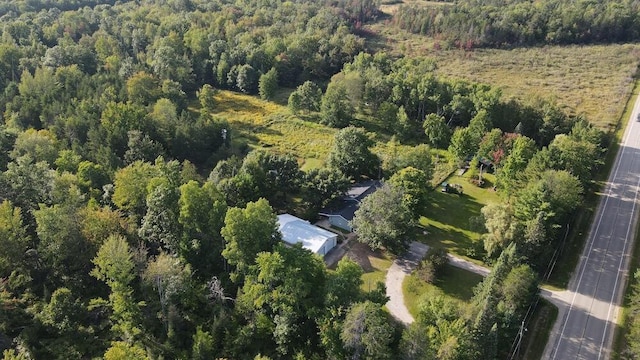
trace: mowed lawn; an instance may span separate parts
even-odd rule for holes
[[[458,78],[490,84],[502,88],[505,98],[516,98],[526,101],[536,97],[554,100],[564,107],[567,112],[575,114],[583,114],[588,120],[604,130],[610,130],[617,122],[622,112],[633,85],[633,80],[640,61],[640,44],[620,44],[577,46],[546,46],[510,49],[476,49],[469,51],[454,49],[442,49],[443,43],[422,35],[409,33],[390,24],[383,20],[365,27],[376,35],[369,36],[367,44],[369,48],[390,53],[395,56],[424,56],[434,58],[437,64],[436,73],[449,78]]]
[[[483,277],[479,275],[455,267],[451,265],[446,265],[442,275],[432,284],[427,283],[422,280],[413,274],[404,279],[403,286],[403,292],[406,305],[411,315],[415,318],[419,312],[420,304],[424,298],[440,295],[450,298],[452,301],[463,302],[467,302],[473,297],[473,288],[482,281]]]
[[[429,204],[424,214],[420,219],[421,228],[417,236],[418,240],[430,246],[446,248],[450,252],[478,263],[481,258],[478,249],[482,249],[479,230],[474,224],[473,219],[481,215],[481,208],[490,203],[496,203],[500,201],[498,193],[492,189],[496,177],[492,174],[484,174],[485,183],[484,187],[478,187],[470,183],[466,177],[454,175],[445,180],[451,184],[460,184],[464,190],[462,195],[441,192],[439,186],[429,194]]]

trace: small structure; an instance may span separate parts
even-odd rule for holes
[[[360,203],[364,198],[372,193],[378,188],[382,186],[381,182],[377,180],[369,180],[367,181],[355,184],[348,190],[344,197],[337,202],[330,205],[319,212],[319,215],[327,217],[331,225],[350,232],[353,230],[349,222],[354,218],[355,211],[359,208]]]
[[[332,248],[336,246],[338,235],[334,233],[313,225],[307,221],[288,214],[277,215],[279,229],[285,242],[291,245],[301,243],[304,248],[322,256],[326,255]]]

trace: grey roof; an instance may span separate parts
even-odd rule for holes
[[[353,219],[355,212],[359,207],[361,200],[372,193],[378,188],[382,186],[382,182],[378,180],[370,180],[355,184],[348,190],[346,194],[341,200],[330,205],[320,211],[320,215],[331,216],[340,216],[349,221]]]

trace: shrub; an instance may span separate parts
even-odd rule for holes
[[[448,263],[447,252],[444,248],[430,248],[426,254],[424,258],[420,263],[416,271],[416,275],[422,280],[428,283],[433,283],[442,272],[444,268],[444,266]]]

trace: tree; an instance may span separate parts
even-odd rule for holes
[[[208,332],[203,330],[201,326],[197,326],[196,332],[193,336],[192,357],[190,357],[194,360],[206,360],[211,359],[216,357],[216,354],[214,350],[214,339],[212,335]]]
[[[351,116],[354,112],[354,109],[349,100],[347,90],[343,83],[337,83],[331,82],[322,98],[321,109],[321,123],[325,125],[337,128],[343,128],[349,125],[351,120]]]
[[[373,249],[385,248],[389,251],[396,254],[401,254],[407,249],[410,242],[410,233],[413,225],[412,221],[413,215],[403,202],[404,194],[402,190],[386,184],[362,200],[359,208],[356,212],[351,224],[355,232],[358,236],[358,240],[368,245]]]
[[[247,275],[242,294],[238,299],[238,307],[250,310],[248,314],[249,321],[253,322],[258,317],[255,313],[265,315],[272,324],[273,331],[271,336],[278,352],[283,356],[292,355],[298,352],[311,353],[309,347],[314,345],[312,339],[318,332],[315,317],[323,309],[326,278],[325,265],[321,259],[299,245],[289,247],[283,244],[278,244],[272,252],[260,252],[255,260],[256,268]]]
[[[200,90],[196,94],[199,101],[202,109],[207,113],[212,113],[215,108],[215,101],[214,97],[215,93],[215,89],[209,84],[204,84]]]
[[[123,210],[138,214],[143,214],[145,206],[148,191],[147,186],[152,179],[158,176],[157,169],[148,162],[137,161],[121,169],[116,172],[114,182],[115,190],[112,198],[115,205]]]
[[[256,202],[249,202],[245,208],[231,208],[227,211],[224,222],[225,226],[221,229],[221,233],[225,240],[225,247],[221,255],[228,261],[228,263],[236,268],[232,277],[235,281],[239,281],[245,273],[250,265],[254,264],[256,256],[259,252],[266,251],[271,251],[276,244],[281,240],[281,235],[277,227],[277,219],[272,209],[267,200],[261,199]]]
[[[379,159],[369,149],[374,143],[368,135],[363,129],[354,127],[348,127],[337,132],[335,138],[333,147],[327,158],[327,165],[337,169],[347,176],[357,179],[363,176],[373,177],[379,168]]]
[[[39,257],[48,273],[53,276],[47,277],[47,281],[51,281],[54,285],[62,285],[73,290],[83,290],[90,285],[88,274],[91,268],[90,260],[97,250],[94,244],[87,241],[82,234],[80,216],[78,205],[73,203],[59,204],[48,207],[41,205],[40,209],[33,211],[37,226],[36,231],[40,240],[37,247]]]
[[[142,280],[147,287],[151,288],[156,292],[160,310],[158,316],[164,324],[167,332],[176,327],[173,323],[177,321],[178,316],[170,316],[179,312],[176,305],[181,301],[180,297],[188,286],[192,274],[189,269],[182,264],[181,259],[162,252],[159,255],[147,262],[147,266],[142,275]]]
[[[396,122],[393,127],[395,133],[400,139],[405,140],[411,139],[415,134],[415,133],[411,119],[408,116],[405,110],[404,106],[400,106],[396,115]]]
[[[149,115],[153,129],[154,127],[153,133],[157,135],[157,139],[166,147],[169,143],[170,145],[178,124],[178,117],[176,105],[170,99],[164,98],[159,98],[153,106],[153,109]]]
[[[569,135],[561,134],[556,136],[549,146],[552,158],[557,159],[557,165],[559,169],[567,170],[585,184],[592,178],[592,170],[602,163],[601,157],[602,149],[596,144],[586,141],[580,141]]]
[[[261,75],[259,79],[259,94],[262,99],[267,100],[273,98],[278,87],[278,76],[277,72],[275,68],[271,68],[267,73]]]
[[[292,112],[295,113],[302,111],[308,113],[312,111],[320,111],[320,107],[322,96],[322,91],[316,84],[310,81],[306,81],[295,89],[291,94],[288,101],[288,105]]]
[[[95,265],[94,269],[91,271],[91,275],[104,282],[108,285],[111,290],[109,297],[109,304],[112,310],[111,319],[113,323],[112,329],[124,339],[130,343],[138,337],[142,332],[140,325],[140,312],[139,305],[134,301],[133,294],[133,290],[129,284],[135,279],[133,256],[125,239],[122,236],[112,235],[101,246],[96,256],[92,261]]]
[[[240,172],[251,176],[253,180],[258,187],[258,195],[267,199],[274,204],[282,202],[287,193],[297,189],[300,177],[300,170],[296,159],[290,155],[281,155],[271,152],[258,150],[254,150],[247,155],[243,162]]]
[[[349,308],[352,303],[360,301],[363,297],[361,286],[363,282],[362,278],[363,270],[358,263],[344,256],[339,262],[334,272],[328,274],[326,297],[326,304],[329,308],[344,312]]]
[[[130,164],[136,161],[145,161],[149,162],[154,160],[159,156],[164,156],[164,150],[161,144],[153,140],[147,135],[138,130],[132,130],[127,133],[128,139],[127,149],[124,155],[124,160],[126,164]]]
[[[402,190],[404,194],[403,199],[404,204],[412,213],[415,219],[419,218],[420,214],[426,209],[427,203],[427,199],[429,188],[428,178],[424,172],[412,167],[407,167],[397,172],[389,179],[388,184]]]
[[[148,73],[142,72],[137,72],[128,79],[126,83],[127,94],[130,101],[143,105],[147,105],[152,103],[156,100],[160,93],[158,80]]]
[[[378,304],[367,301],[362,303],[354,304],[347,313],[341,334],[345,347],[351,351],[353,359],[390,359],[394,357],[390,346],[393,339],[394,330],[389,322],[385,313]]]
[[[475,155],[478,150],[480,139],[476,135],[471,128],[467,127],[465,128],[457,128],[453,133],[450,144],[448,149],[452,154],[455,157],[459,160],[465,159],[469,156]]]
[[[483,244],[488,257],[492,257],[498,254],[518,236],[522,230],[522,224],[514,217],[513,208],[508,204],[489,204],[482,208],[481,212],[485,222],[486,233],[482,235]]]
[[[117,341],[112,343],[111,347],[105,352],[104,357],[105,360],[148,360],[150,359],[143,348],[137,345],[133,345],[126,342],[121,341]]]
[[[244,64],[238,68],[238,72],[236,80],[236,87],[241,91],[245,93],[254,94],[258,91],[258,74],[252,66],[248,64]]]
[[[223,196],[212,183],[208,182],[201,186],[194,180],[180,186],[179,211],[179,216],[178,220],[183,229],[182,240],[183,245],[181,249],[183,257],[193,268],[195,276],[201,279],[208,279],[215,275],[222,267],[221,253],[223,248],[223,240],[220,232],[224,224],[225,215],[227,210],[227,205]]]
[[[22,220],[21,209],[13,206],[13,204],[5,199],[0,205],[0,246],[3,250],[0,253],[0,278],[7,278],[13,270],[18,270],[22,267],[26,252],[29,246],[29,238]]]
[[[6,197],[24,210],[32,210],[38,207],[39,203],[49,203],[53,187],[54,171],[50,169],[46,162],[34,162],[30,155],[25,155],[14,160],[7,165],[7,170],[0,175],[0,180],[5,183],[7,188]]]
[[[337,169],[329,168],[321,168],[319,169],[312,169],[306,172],[301,185],[303,198],[308,207],[310,212],[316,212],[333,201],[341,197],[347,190],[350,184],[349,179]]]
[[[403,332],[399,348],[401,355],[401,359],[406,360],[415,360],[432,359],[436,358],[431,348],[427,334],[428,328],[419,322],[415,322],[409,325]]]
[[[167,184],[160,184],[153,189],[146,198],[146,213],[142,220],[141,225],[138,231],[138,235],[150,245],[162,246],[177,255],[181,253],[180,234],[180,229],[178,221],[178,202],[179,194],[177,189]]]
[[[58,142],[53,133],[47,130],[41,130],[27,129],[27,130],[19,134],[15,141],[14,147],[10,154],[11,158],[16,159],[21,156],[28,155],[37,162],[44,161],[50,166],[54,165],[54,163],[58,156]]]
[[[519,187],[519,183],[523,180],[525,170],[529,161],[530,161],[536,152],[535,142],[533,140],[523,136],[518,136],[514,141],[512,150],[504,161],[501,169],[497,172],[496,181],[498,187],[505,190],[510,193],[515,189]]]
[[[433,147],[443,149],[449,146],[449,142],[451,135],[451,130],[447,125],[445,121],[444,117],[440,116],[436,114],[428,114],[425,118],[423,125],[424,130],[428,140],[429,145]]]

